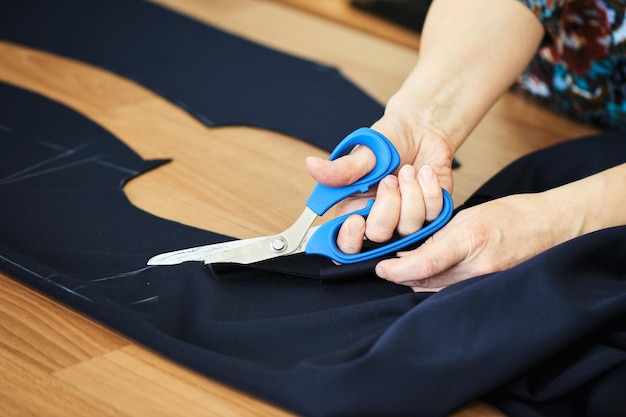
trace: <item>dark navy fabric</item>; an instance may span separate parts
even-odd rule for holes
[[[330,150],[345,136],[358,127],[369,126],[383,114],[383,106],[345,79],[336,68],[289,55],[230,34],[146,1],[132,0],[5,0],[0,3],[0,39],[51,52],[104,68],[147,87],[189,112],[208,126],[247,125],[276,130]]]
[[[0,270],[190,368],[300,414],[314,416],[444,416],[471,401],[482,398],[514,417],[625,416],[626,372],[626,226],[607,229],[572,240],[507,271],[468,280],[438,293],[417,293],[375,278],[372,262],[338,267],[323,258],[298,255],[249,266],[186,264],[164,267],[146,267],[147,259],[157,253],[231,238],[157,218],[132,206],[121,189],[125,182],[166,161],[144,161],[114,136],[77,113],[43,97],[0,83]],[[135,81],[173,101],[210,126],[244,124],[275,129],[329,150],[346,134],[379,118],[383,108],[341,77],[335,69],[281,54],[146,2],[130,0],[84,1],[14,0],[0,3],[0,38],[101,66]],[[626,139],[616,133],[574,140],[522,158],[488,181],[459,209],[509,194],[549,189],[626,161]]]
[[[383,114],[383,106],[345,78],[336,68],[284,53],[220,30],[147,1],[135,0],[9,0],[0,3],[0,39],[61,55],[106,69],[138,83],[176,104],[208,126],[247,125],[274,130],[290,135],[329,151],[345,136],[358,127],[369,126]],[[457,160],[453,160],[454,169],[460,165]]]
[[[604,230],[569,241],[509,270],[468,280],[437,293],[420,293],[376,279],[368,267],[346,279],[320,280],[320,270],[333,267],[320,258],[297,255],[266,268],[262,265],[206,267],[196,262],[173,266],[145,267],[148,257],[165,250],[214,242],[228,238],[158,218],[131,206],[120,185],[163,161],[144,161],[112,135],[74,111],[28,92],[0,83],[0,270],[92,317],[181,364],[299,414],[313,416],[443,416],[476,399],[486,400],[515,417],[624,416],[623,388],[626,383],[626,226]],[[496,176],[468,201],[469,205],[513,192],[543,190],[626,161],[626,141],[616,134],[574,140],[521,159]]]

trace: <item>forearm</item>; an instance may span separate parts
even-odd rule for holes
[[[605,228],[622,225],[626,225],[626,187],[626,163],[569,184],[541,193],[540,197],[540,204],[545,204],[546,212],[551,211],[553,215],[552,223],[562,237],[558,240],[562,241]]]
[[[534,55],[543,35],[543,29],[537,19],[526,7],[514,0],[435,0],[430,8],[423,30],[418,63],[401,88],[388,103],[386,114],[400,114],[417,124],[425,125],[449,141],[453,148],[457,149],[503,92],[507,90]]]

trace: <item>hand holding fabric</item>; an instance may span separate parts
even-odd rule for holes
[[[459,281],[480,275],[503,270],[518,264],[571,237],[573,233],[569,231],[572,223],[561,221],[561,211],[547,203],[550,197],[542,194],[519,194],[498,199],[460,211],[443,229],[433,235],[420,247],[412,251],[399,253],[398,258],[381,261],[376,268],[376,273],[381,277],[400,284],[412,286],[414,290],[436,291]]]
[[[437,290],[465,279],[510,268],[552,247],[578,236],[605,228],[626,224],[626,214],[622,208],[626,202],[626,196],[621,185],[626,175],[626,163],[571,183],[536,194],[517,194],[497,199],[460,211],[448,224],[415,250],[398,254],[398,258],[380,261],[375,272],[381,277],[397,283],[412,286],[414,290]]]

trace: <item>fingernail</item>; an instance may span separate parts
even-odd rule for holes
[[[435,175],[433,170],[429,165],[425,165],[420,168],[419,174],[423,180],[428,181],[432,181],[435,179]]]
[[[389,188],[397,188],[399,187],[398,182],[396,177],[392,175],[389,175],[383,179],[384,184]]]
[[[305,163],[307,165],[312,165],[315,167],[318,162],[321,158],[314,156],[308,156],[307,158],[306,156]]]
[[[400,169],[399,173],[402,178],[406,180],[415,180],[416,178],[416,172],[413,166],[409,165],[405,165]]]
[[[377,276],[383,279],[387,279],[387,275],[385,269],[379,264],[377,264],[375,268],[375,272]]]
[[[358,219],[349,219],[349,221],[348,228],[351,235],[356,235],[363,234],[364,224]]]

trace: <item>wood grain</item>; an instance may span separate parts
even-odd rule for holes
[[[318,0],[314,1],[302,0],[274,0],[278,3],[285,4],[343,24],[380,38],[385,39],[406,47],[414,49],[419,49],[420,38],[418,34],[413,31],[361,10],[354,8],[350,6],[350,0]]]
[[[44,95],[72,107],[108,129],[146,159],[173,158],[173,162],[131,181],[124,187],[129,199],[139,208],[182,223],[242,238],[277,232],[288,225],[298,215],[313,183],[304,170],[303,159],[309,155],[326,156],[325,152],[284,135],[250,127],[207,128],[179,108],[133,82],[93,66],[5,42],[0,42],[0,79]],[[281,416],[289,413],[179,366],[82,315],[0,274],[0,408],[2,416],[269,416]],[[350,17],[350,10],[331,1],[310,2],[307,13],[278,1],[242,0],[157,0],[161,4],[228,31],[284,51],[337,67],[353,82],[384,103],[397,88],[418,58],[417,48],[376,36],[373,29],[367,34],[341,22]],[[514,95],[506,95],[480,124],[457,156],[463,167],[455,172],[455,203],[461,203],[481,182],[518,156],[556,142],[595,131],[530,105]],[[500,414],[483,404],[474,404],[459,412],[457,416],[496,416]],[[391,30],[383,25],[376,30]]]

